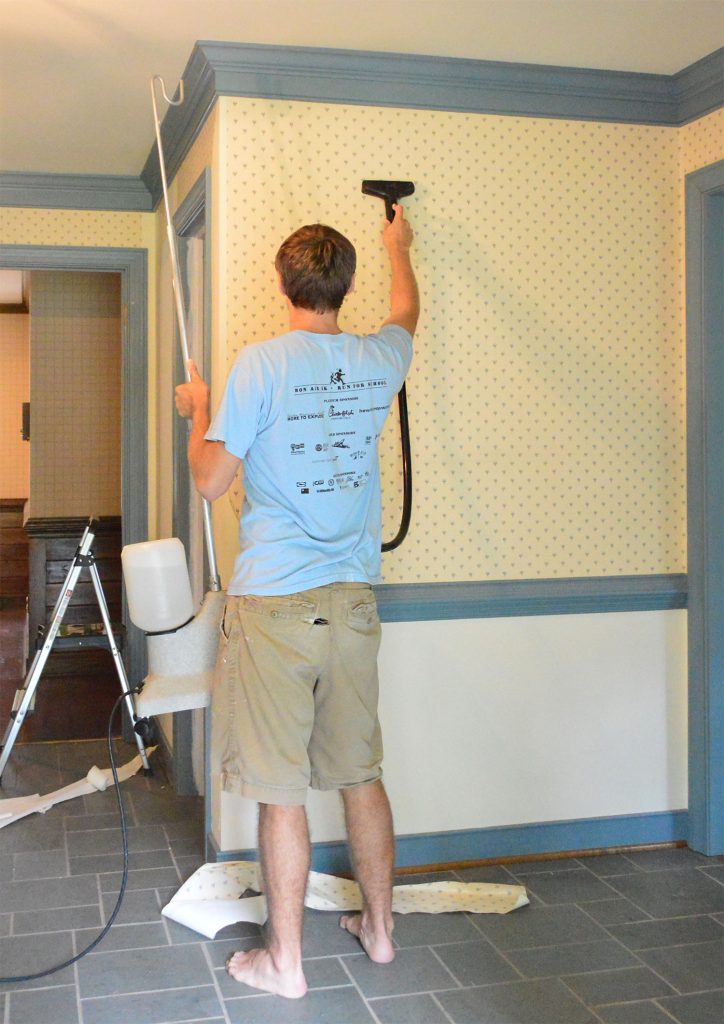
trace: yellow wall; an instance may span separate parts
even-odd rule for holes
[[[102,211],[67,210],[0,207],[0,244],[25,245],[108,247],[145,247],[143,222],[150,214]]]
[[[167,237],[165,208],[161,202],[153,218],[153,225],[157,257],[154,276],[157,301],[157,329],[154,353],[154,364],[150,387],[154,412],[153,442],[155,473],[154,487],[155,501],[155,516],[150,519],[152,537],[166,537],[172,534],[173,499],[172,429],[175,413],[173,396],[175,385],[181,382],[175,379],[177,339],[170,256]],[[207,223],[214,238],[217,213],[216,170],[218,163],[217,120],[215,107],[168,189],[172,217],[206,168],[212,171],[212,209],[207,214]],[[216,270],[212,264],[212,293],[217,296],[218,280]],[[215,300],[212,305],[215,312],[219,304]]]
[[[685,398],[682,276],[684,207],[682,173],[722,155],[719,113],[684,129],[231,98],[220,100],[221,173],[226,194],[219,255],[226,292],[214,296],[221,307],[219,330],[229,365],[239,347],[285,329],[284,307],[274,285],[273,258],[281,239],[301,224],[319,220],[331,223],[355,241],[360,263],[357,291],[344,308],[343,323],[354,331],[374,330],[386,313],[388,272],[378,236],[383,204],[360,194],[362,178],[412,178],[418,187],[407,208],[416,232],[415,260],[424,304],[409,383],[414,470],[414,508],[411,532],[403,547],[383,559],[387,583],[685,572]],[[382,441],[385,535],[396,530],[400,492],[397,426],[391,422]]]
[[[724,148],[724,108],[683,127],[678,130],[679,156],[679,176],[682,180],[684,175],[722,159]]]
[[[30,499],[27,516],[34,518],[77,516],[116,516],[121,514],[121,359],[120,274],[106,273],[34,271],[31,275],[30,298],[31,435],[30,448]]]
[[[0,460],[0,498],[27,498],[29,491],[29,444],[21,439],[22,403],[29,401],[30,389],[29,316],[25,314],[0,314],[0,353],[2,357],[2,371],[0,375],[0,445],[2,453]]]

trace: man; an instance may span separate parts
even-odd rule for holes
[[[380,630],[371,584],[380,582],[380,504],[378,440],[391,403],[403,383],[412,355],[412,338],[420,312],[417,285],[410,261],[411,229],[399,204],[382,234],[391,265],[391,313],[376,334],[359,336],[342,332],[337,319],[344,297],[354,288],[355,250],[345,237],[322,224],[303,227],[284,242],[276,258],[279,285],[288,305],[289,333],[239,352],[213,423],[209,424],[209,390],[191,364],[192,381],[175,389],[178,412],[192,420],[188,458],[198,490],[209,501],[226,493],[243,461],[245,498],[240,523],[240,552],[228,590],[220,674],[214,696],[225,708],[220,747],[223,786],[259,802],[259,853],[269,916],[266,948],[232,954],[226,968],[237,981],[292,999],[307,992],[301,949],[304,897],[311,858],[305,804],[308,785],[341,792],[353,865],[363,898],[362,914],[341,917],[340,925],[357,937],[372,960],[383,963],[393,960],[391,897],[395,853],[391,812],[381,778],[382,747],[377,711],[377,658]]]

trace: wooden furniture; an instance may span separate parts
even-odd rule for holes
[[[37,690],[36,709],[23,723],[22,740],[86,739],[105,736],[110,712],[118,695],[118,678],[111,654],[103,637],[98,635],[93,625],[99,623],[100,615],[92,583],[85,571],[81,576],[64,618],[64,632],[69,634],[56,640]],[[47,624],[87,522],[86,518],[29,519],[26,526],[30,544],[30,584],[29,617],[30,661],[34,654],[38,629]],[[117,641],[122,650],[123,630],[122,625],[121,517],[105,517],[96,520],[94,552]]]
[[[25,609],[28,592],[28,537],[23,525],[23,517],[26,498],[17,499],[0,499],[0,609]]]

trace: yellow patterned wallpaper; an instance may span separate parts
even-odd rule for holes
[[[152,215],[135,212],[96,211],[2,207],[0,211],[0,244],[26,245],[112,247],[144,247],[144,220]]]
[[[387,313],[388,271],[379,238],[383,204],[360,193],[362,178],[412,178],[418,187],[407,208],[416,232],[415,260],[424,304],[409,381],[415,506],[410,535],[401,549],[383,558],[387,583],[685,572],[685,483],[683,294],[681,277],[683,208],[682,149],[675,129],[655,127],[230,98],[223,98],[222,173],[227,194],[220,255],[226,289],[221,317],[229,365],[239,347],[285,329],[284,307],[276,291],[272,260],[279,242],[300,224],[325,220],[349,235],[359,250],[358,290],[345,306],[343,322],[352,331],[373,330]],[[391,422],[382,440],[385,535],[396,530],[401,488],[396,423]],[[687,130],[688,162],[715,160],[722,143],[715,114]]]
[[[0,314],[0,351],[2,355],[2,371],[0,375],[0,436],[2,447],[2,457],[0,461],[0,498],[27,498],[29,491],[29,444],[21,438],[22,414],[22,403],[30,400],[30,355],[29,316],[25,314]]]
[[[679,163],[679,175],[682,180],[684,175],[722,159],[724,155],[724,108],[678,129]]]
[[[172,533],[173,511],[173,449],[172,432],[175,413],[174,386],[181,381],[175,380],[176,356],[178,343],[171,279],[171,267],[166,228],[166,212],[162,201],[153,216],[155,271],[151,273],[156,304],[157,329],[153,349],[150,353],[151,434],[150,455],[150,487],[151,505],[149,519],[150,535],[154,537],[168,536]],[[214,239],[218,230],[213,221],[217,211],[215,180],[218,165],[217,110],[215,105],[169,187],[169,200],[173,218],[176,211],[208,166],[212,172],[212,209],[207,212],[207,225]],[[213,312],[218,310],[216,274],[212,266]]]
[[[31,275],[30,298],[30,366],[32,411],[30,453],[30,500],[28,515],[33,518],[75,516],[109,516],[121,514],[121,357],[120,274],[34,271]]]

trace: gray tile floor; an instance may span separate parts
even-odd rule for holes
[[[234,926],[212,942],[161,917],[160,909],[182,881],[203,862],[201,805],[197,798],[176,798],[160,771],[152,778],[137,777],[125,784],[130,829],[131,863],[129,889],[117,921],[101,945],[71,968],[34,983],[0,986],[0,1024],[223,1024],[545,1024],[664,1024],[721,1024],[724,1020],[724,857],[708,859],[684,849],[470,869],[435,877],[524,883],[533,905],[507,915],[413,915],[397,918],[394,938],[399,950],[393,965],[372,966],[351,936],[338,928],[338,915],[307,911],[304,949],[310,993],[296,1003],[257,993],[228,979],[222,966],[229,951],[258,944],[258,928],[248,925]],[[81,798],[0,830],[0,975],[30,973],[74,955],[94,937],[115,903],[121,862],[115,795],[110,791]],[[5,774],[0,797],[48,791],[82,777],[92,764],[106,765],[103,744],[95,742],[17,745]],[[124,747],[121,760],[129,760],[135,748]]]

